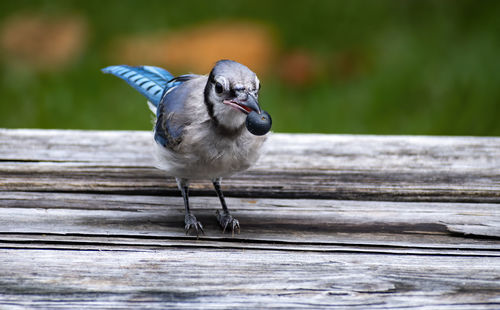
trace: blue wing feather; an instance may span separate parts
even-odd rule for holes
[[[164,92],[173,87],[183,82],[181,81],[172,81],[175,77],[166,70],[158,67],[150,66],[139,66],[137,67],[125,65],[118,65],[114,66],[110,66],[102,69],[102,72],[112,74],[124,80],[135,89],[148,99],[153,105],[158,106]]]
[[[175,77],[170,73],[164,69],[152,66],[140,66],[117,65],[104,68],[101,72],[112,74],[122,79],[147,98],[156,108],[157,121],[155,127],[155,138],[156,142],[166,147],[171,148],[180,143],[185,123],[176,116],[183,109],[185,100],[189,97],[189,90],[185,87],[177,87],[185,82],[199,76],[194,74],[188,74]]]

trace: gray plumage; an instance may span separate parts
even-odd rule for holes
[[[208,113],[204,98],[204,92],[202,91],[207,83],[207,76],[198,76],[176,87],[164,97],[166,101],[181,100],[182,109],[169,109],[167,105],[160,104],[158,122],[167,121],[169,126],[162,124],[155,126],[156,131],[167,130],[175,131],[182,127],[182,135],[176,136],[177,140],[164,146],[157,144],[155,153],[159,168],[166,171],[168,175],[180,178],[191,179],[226,177],[246,169],[258,159],[260,148],[267,136],[254,136],[247,131],[244,126],[246,115],[240,111],[223,104],[222,100],[214,102],[214,115],[217,125]],[[211,95],[210,100],[214,100]]]
[[[222,60],[217,62],[209,75],[187,75],[168,80],[160,100],[157,92],[152,96],[129,81],[127,82],[149,98],[149,106],[156,115],[155,132],[155,148],[154,152],[158,168],[164,170],[167,175],[175,177],[184,198],[186,212],[185,223],[186,233],[193,229],[197,235],[204,229],[190,211],[188,195],[189,181],[195,179],[211,179],[222,204],[223,210],[217,213],[218,220],[224,231],[228,227],[239,232],[239,222],[230,215],[220,188],[220,179],[244,170],[248,168],[257,161],[261,147],[266,139],[266,135],[258,136],[251,134],[245,127],[246,115],[252,111],[261,112],[258,100],[260,82],[255,73],[242,64],[228,60]],[[151,71],[164,73],[155,67],[145,67]],[[115,66],[104,69],[118,76],[113,70]],[[141,71],[142,76],[150,73]]]

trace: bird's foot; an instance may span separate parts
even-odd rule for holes
[[[219,223],[219,225],[223,228],[223,232],[224,234],[226,230],[229,226],[230,227],[232,232],[233,237],[236,229],[238,234],[240,233],[240,228],[239,221],[227,212],[222,211],[221,213],[218,209],[216,212],[217,219]]]
[[[185,229],[186,235],[192,230],[194,230],[196,232],[196,236],[199,237],[200,231],[203,235],[205,234],[203,228],[202,224],[198,221],[197,220],[195,216],[191,214],[186,214],[185,217]]]

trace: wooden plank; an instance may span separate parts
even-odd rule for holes
[[[405,308],[428,309],[498,309],[500,303],[499,258],[491,258],[435,256],[431,259],[425,256],[411,256],[340,253],[289,252],[285,251],[202,249],[159,249],[133,252],[115,251],[87,251],[7,250],[0,250],[0,306],[12,308],[55,308],[60,307],[93,309],[114,308],[189,309],[225,309],[229,308],[248,309],[262,308],[273,309],[293,308],[302,309],[342,308],[357,309],[398,309]]]
[[[472,172],[489,171],[499,173],[500,138],[488,137],[459,137],[336,135],[310,134],[283,134],[273,133],[267,144],[267,154],[259,161],[259,166],[265,169],[273,168],[295,170],[325,169],[330,170],[339,166],[355,170],[380,170],[395,171],[420,169],[445,171],[451,168]],[[68,130],[6,129],[0,129],[0,155],[3,160],[24,161],[54,161],[69,162],[76,161],[98,163],[139,165],[150,167],[152,158],[149,149],[153,140],[151,132],[141,131],[90,131]],[[287,160],[275,160],[276,156]],[[383,156],[387,161],[380,161]]]
[[[146,251],[171,248],[178,249],[213,249],[236,250],[265,250],[297,252],[342,253],[375,254],[384,254],[405,256],[412,255],[426,256],[483,257],[500,257],[500,252],[497,245],[479,242],[475,243],[470,242],[457,246],[439,244],[421,243],[411,246],[407,244],[392,242],[382,243],[375,240],[364,243],[356,243],[344,240],[325,242],[284,241],[260,238],[254,240],[247,238],[226,238],[210,236],[197,238],[190,238],[182,236],[174,237],[168,236],[162,237],[131,235],[117,235],[112,233],[108,235],[84,234],[73,233],[65,234],[19,234],[0,234],[0,249],[32,249],[55,250],[87,250],[110,251]]]
[[[192,197],[192,209],[204,226],[207,234],[199,239],[212,242],[209,247],[235,247],[235,243],[240,243],[239,248],[252,248],[256,246],[268,249],[294,248],[321,251],[347,251],[455,255],[500,255],[500,246],[497,240],[489,238],[497,232],[494,228],[484,230],[485,239],[481,239],[479,233],[472,238],[449,231],[446,227],[454,225],[488,225],[492,227],[500,226],[500,209],[498,204],[384,202],[292,199],[250,199],[229,198],[228,203],[235,217],[239,218],[243,232],[232,239],[230,234],[223,235],[215,221],[214,210],[221,208],[216,197]],[[151,243],[155,245],[170,246],[170,241],[187,240],[183,228],[183,207],[181,198],[149,196],[134,196],[90,194],[0,192],[0,242],[39,243],[49,240],[46,236],[55,236],[50,241],[72,243],[73,238],[85,237],[96,238],[129,238],[127,243],[138,245]],[[160,243],[160,239],[169,242]]]
[[[226,195],[240,197],[313,198],[367,200],[484,202],[500,203],[500,138],[451,137],[367,136],[335,135],[273,134],[266,145],[267,150],[257,165],[250,170],[228,179],[224,184]],[[5,176],[0,181],[0,189],[14,191],[100,192],[129,194],[178,195],[175,183],[153,167],[153,161],[150,153],[151,133],[145,132],[7,130],[0,130],[0,175]],[[208,181],[194,184],[193,195],[206,195],[213,192]]]
[[[192,209],[205,226],[206,235],[198,238],[184,235],[182,202],[174,183],[153,167],[150,151],[151,135],[146,132],[0,130],[0,308],[109,308],[194,309],[317,308],[387,309],[406,308],[429,309],[498,309],[500,305],[500,155],[500,138],[339,136],[273,134],[267,146],[267,152],[255,167],[226,181],[228,204],[243,227],[240,235],[221,234],[213,215],[219,204],[208,182],[194,183]]]

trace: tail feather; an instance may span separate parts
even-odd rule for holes
[[[151,66],[140,66],[136,67],[125,65],[116,65],[114,66],[110,66],[102,69],[102,72],[112,74],[122,79],[147,98],[150,103],[154,106],[157,107],[164,92],[170,88],[180,83],[179,81],[175,81],[169,82],[175,77],[170,73],[162,68]]]

